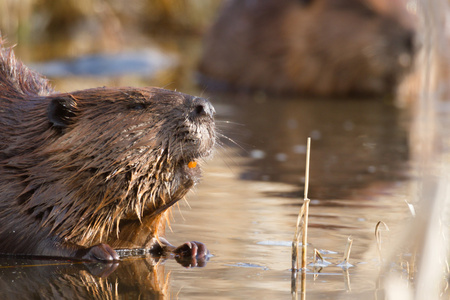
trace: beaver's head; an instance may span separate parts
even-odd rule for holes
[[[198,179],[200,172],[197,161],[211,153],[216,139],[213,107],[207,100],[176,92],[157,88],[98,88],[45,97],[49,100],[47,114],[49,126],[45,136],[47,140],[37,152],[43,158],[30,172],[24,205],[36,218],[41,218],[42,225],[49,226],[63,237],[78,242],[87,240],[91,237],[108,234],[123,219],[139,219],[150,214],[158,215],[185,195]]]

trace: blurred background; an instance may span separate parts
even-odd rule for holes
[[[39,64],[36,69],[54,77],[73,75],[96,75],[102,67],[109,66],[102,74],[112,78],[107,79],[109,85],[127,84],[125,77],[134,77],[132,81],[144,79],[143,85],[170,85],[171,89],[179,88],[186,77],[191,77],[186,72],[186,67],[193,68],[198,55],[198,41],[207,28],[220,4],[220,0],[190,1],[146,1],[142,0],[122,1],[89,0],[75,1],[45,1],[37,0],[25,1],[4,0],[0,1],[0,26],[2,35],[7,41],[7,45],[17,45],[15,49],[18,56],[26,63],[57,61],[56,65],[46,66],[42,71]],[[77,63],[69,64],[81,56],[84,60],[83,70],[76,70]],[[159,72],[160,79],[156,79],[155,72]],[[133,65],[129,66],[130,61],[134,56]],[[141,69],[135,70],[137,64]]]
[[[311,203],[309,260],[315,247],[332,263],[329,267],[309,269],[306,278],[307,299],[436,299],[448,297],[448,195],[449,139],[447,131],[450,112],[448,101],[448,5],[446,1],[360,0],[234,0],[64,0],[0,0],[0,31],[7,47],[15,45],[15,55],[27,65],[48,77],[58,91],[65,92],[99,86],[159,86],[209,98],[216,109],[220,143],[214,156],[203,164],[204,180],[188,197],[189,207],[183,202],[175,211],[168,239],[176,245],[188,240],[200,240],[206,244],[214,256],[205,268],[184,269],[172,260],[162,264],[149,282],[154,265],[146,261],[125,261],[108,279],[88,275],[86,270],[60,270],[40,271],[39,266],[26,274],[34,289],[52,285],[64,290],[72,286],[86,287],[86,295],[107,295],[109,299],[140,295],[148,298],[175,295],[183,299],[240,298],[277,299],[291,297],[290,244],[303,194],[306,139],[312,137],[310,192]],[[348,235],[354,238],[351,268],[339,268]],[[0,284],[5,281],[12,299],[17,299],[17,287],[10,283],[20,275],[0,269]],[[391,230],[383,233],[382,247],[377,245],[373,232],[378,221],[384,221]],[[85,282],[97,282],[96,288]]]

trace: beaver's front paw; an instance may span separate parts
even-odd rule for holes
[[[76,254],[76,258],[81,260],[94,261],[119,261],[120,259],[119,255],[108,245],[103,243],[87,248],[78,250]]]
[[[178,263],[179,263],[185,267],[204,267],[209,259],[209,251],[203,243],[195,241],[190,241],[192,242],[187,242],[173,250],[173,252]]]

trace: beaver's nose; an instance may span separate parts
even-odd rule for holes
[[[208,117],[213,118],[214,114],[215,114],[215,110],[211,103],[207,100],[203,98],[202,98],[197,97],[192,100],[192,106],[191,116],[195,118],[202,117]]]

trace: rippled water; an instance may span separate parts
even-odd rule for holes
[[[212,158],[202,162],[204,179],[187,197],[188,205],[183,201],[173,209],[172,231],[168,230],[167,237],[174,245],[195,239],[205,243],[212,255],[205,267],[185,268],[172,259],[161,261],[146,257],[132,257],[114,265],[73,263],[57,261],[6,259],[0,261],[0,286],[5,299],[55,298],[87,298],[156,299],[165,296],[175,299],[283,299],[291,297],[291,244],[303,193],[306,140],[309,135],[312,139],[311,172],[309,195],[311,201],[308,258],[311,263],[314,248],[320,250],[330,265],[321,269],[310,267],[306,273],[305,283],[306,299],[384,299],[384,292],[378,276],[381,265],[374,234],[376,223],[383,220],[391,230],[382,232],[382,257],[388,255],[385,248],[400,239],[402,225],[412,216],[406,201],[411,202],[413,190],[408,138],[410,133],[409,110],[397,108],[389,99],[325,99],[285,98],[260,95],[248,96],[243,95],[211,94],[190,87],[186,92],[200,94],[210,99],[217,111],[217,123],[222,136],[221,143]],[[79,78],[70,77],[55,81],[58,90],[69,90],[106,84],[104,78],[80,82]],[[348,268],[339,267],[349,235],[354,240]],[[108,84],[123,84],[124,80],[106,80]]]
[[[309,256],[311,263],[313,247],[323,251],[325,259],[333,264],[320,270],[310,267],[306,277],[306,299],[335,299],[340,296],[349,299],[378,299],[383,293],[377,286],[377,276],[380,266],[374,234],[377,221],[384,221],[391,229],[390,233],[383,232],[384,243],[395,240],[397,226],[411,215],[405,200],[409,200],[407,129],[407,113],[380,101],[351,100],[267,99],[238,99],[225,96],[216,100],[220,119],[232,122],[222,124],[222,131],[243,148],[224,146],[207,165],[204,180],[189,198],[190,208],[180,208],[185,221],[176,214],[170,237],[178,242],[195,238],[206,242],[214,256],[203,270],[172,270],[172,287],[180,296],[205,297],[218,296],[224,299],[280,299],[289,297],[291,292],[291,244],[302,197],[306,136],[312,136],[310,205]],[[350,261],[353,266],[347,270],[337,266],[343,259],[343,255],[349,235],[354,239]]]

